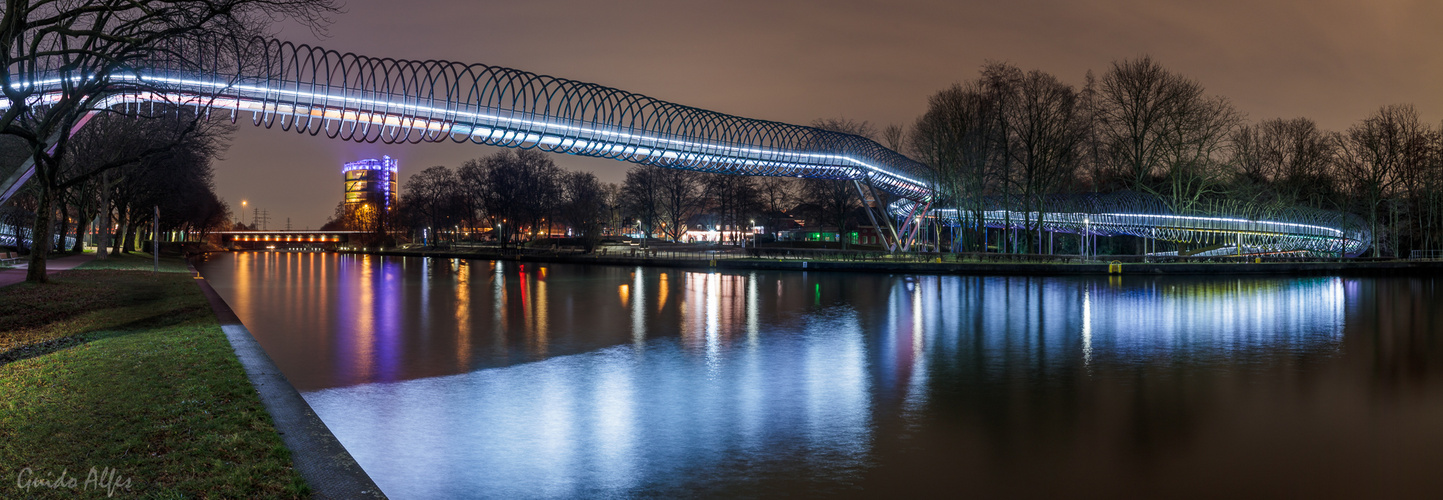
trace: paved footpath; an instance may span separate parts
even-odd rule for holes
[[[48,259],[46,267],[47,274],[53,274],[57,272],[72,269],[93,259],[96,255],[92,253],[86,253]],[[23,260],[16,268],[0,270],[0,287],[11,285],[25,280],[28,266],[28,260]]]

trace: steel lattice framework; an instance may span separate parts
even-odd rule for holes
[[[420,61],[376,58],[269,39],[256,39],[237,43],[178,43],[130,66],[128,70],[106,75],[33,74],[27,79],[11,77],[11,84],[34,89],[32,106],[53,100],[66,79],[109,78],[111,92],[97,108],[123,112],[158,103],[194,107],[208,113],[229,111],[231,120],[248,111],[254,125],[357,142],[410,143],[452,141],[606,158],[646,165],[727,174],[858,180],[901,199],[888,208],[895,217],[926,213],[939,220],[959,222],[956,209],[928,210],[934,200],[930,168],[863,137],[771,121],[745,118],[676,104],[604,86],[500,67],[436,60]],[[1048,230],[1108,235],[1123,234],[1184,241],[1210,234],[1228,234],[1273,246],[1357,254],[1368,239],[1344,214],[1316,212],[1284,214],[1304,221],[1173,215],[1158,203],[1118,203],[1105,196],[1059,199],[1042,216]],[[1021,218],[1020,213],[990,208],[985,218],[993,228]],[[29,177],[27,172],[0,193],[1,202]]]

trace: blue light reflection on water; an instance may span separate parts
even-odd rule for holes
[[[570,497],[623,493],[645,485],[648,490],[680,493],[696,487],[735,487],[736,476],[708,476],[714,469],[744,463],[748,469],[793,474],[795,463],[816,464],[815,481],[855,480],[866,464],[870,427],[869,393],[861,334],[854,312],[838,310],[819,314],[797,335],[774,339],[764,349],[742,348],[729,352],[725,362],[688,352],[674,340],[656,341],[641,350],[624,345],[503,368],[389,384],[372,384],[307,393],[306,398],[367,470],[386,471],[373,475],[384,490],[415,498],[459,497],[480,492],[497,497],[543,496]],[[765,474],[753,474],[744,479],[763,482]],[[689,477],[685,485],[666,483]]]
[[[397,498],[542,496],[553,497],[647,494],[875,491],[955,477],[977,484],[1024,470],[1039,459],[1063,470],[1085,470],[1102,457],[1151,456],[1177,447],[1211,425],[1198,417],[1263,394],[1280,416],[1311,405],[1277,397],[1275,386],[1314,366],[1332,363],[1346,351],[1344,333],[1369,293],[1348,279],[1160,278],[1095,279],[904,276],[827,273],[716,273],[648,268],[583,267],[441,260],[323,257],[306,265],[322,266],[334,310],[318,303],[321,319],[302,326],[266,323],[264,308],[285,309],[285,301],[322,283],[292,282],[289,289],[266,284],[285,275],[281,257],[237,257],[237,275],[216,282],[243,318],[325,421],[387,493]],[[939,463],[972,464],[968,472],[927,470]],[[1127,477],[1122,470],[1096,477]]]

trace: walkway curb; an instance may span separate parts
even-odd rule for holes
[[[203,277],[197,276],[197,282],[209,302],[248,378],[257,391],[286,447],[291,450],[293,464],[310,486],[313,498],[336,499],[387,498],[284,376],[231,309]]]

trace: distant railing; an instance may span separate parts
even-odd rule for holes
[[[1114,262],[1130,264],[1145,263],[1161,264],[1180,263],[1290,263],[1339,261],[1340,257],[1282,253],[1271,255],[1232,255],[1197,257],[1182,256],[1100,255],[1087,257],[1074,254],[1029,254],[981,252],[925,252],[891,253],[879,250],[855,250],[767,247],[756,248],[731,246],[653,247],[606,245],[587,253],[575,246],[539,247],[501,247],[483,244],[455,244],[444,243],[426,247],[413,246],[408,251],[445,251],[473,253],[475,258],[556,257],[605,260],[610,259],[646,259],[684,261],[707,261],[741,259],[757,259],[791,261],[831,261],[835,262],[980,264],[991,263],[1075,264],[1080,263],[1100,264]],[[1393,259],[1347,258],[1352,262]],[[1443,252],[1439,252],[1436,258],[1443,259]]]
[[[1409,260],[1443,260],[1443,250],[1414,250],[1410,252]]]

